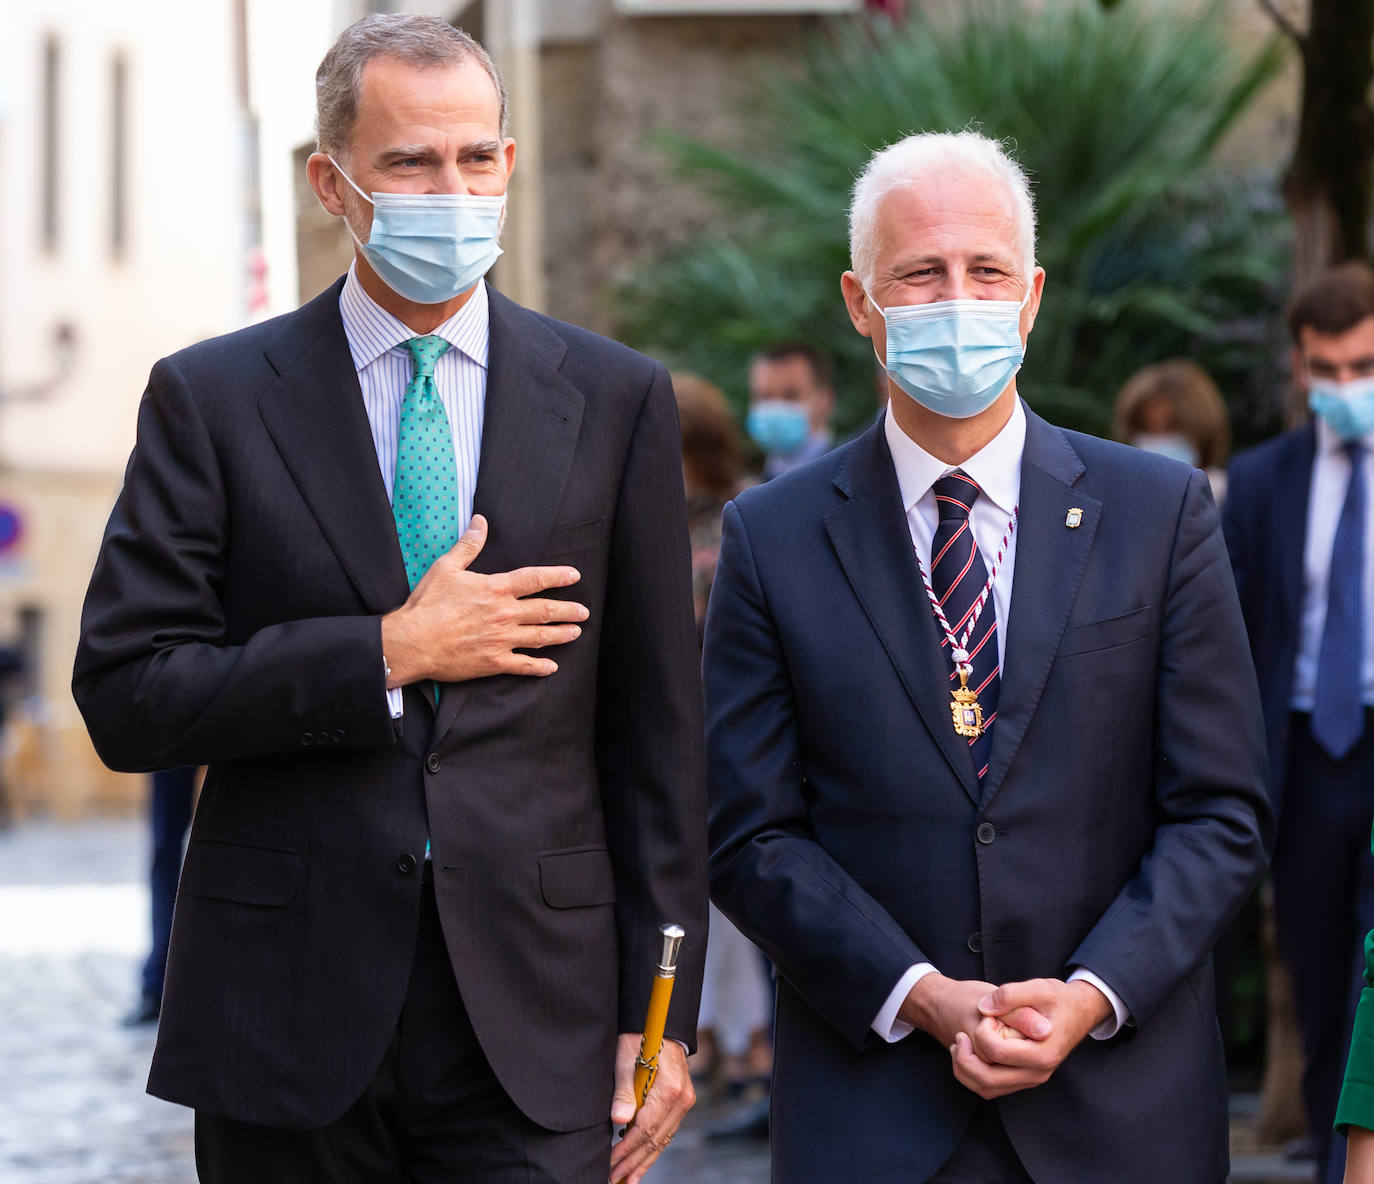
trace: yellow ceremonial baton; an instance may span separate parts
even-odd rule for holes
[[[681,943],[685,935],[683,928],[675,924],[665,924],[659,928],[663,941],[660,959],[653,982],[639,1054],[636,1058],[633,1083],[636,1111],[643,1106],[656,1074],[674,982]]]

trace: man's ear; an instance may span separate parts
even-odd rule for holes
[[[1290,348],[1290,363],[1293,385],[1305,391],[1308,387],[1308,376],[1304,358],[1302,352],[1296,345]]]
[[[867,298],[865,288],[857,275],[852,271],[845,271],[841,278],[842,292],[851,321],[858,332],[865,337],[872,337],[872,330],[870,320],[873,310],[872,302]]]
[[[323,208],[332,216],[343,216],[344,210],[340,187],[343,183],[336,167],[326,154],[316,151],[308,158],[306,166],[307,178]]]

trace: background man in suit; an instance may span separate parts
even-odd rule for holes
[[[833,381],[833,363],[826,354],[805,342],[783,342],[758,352],[751,360],[748,375],[750,404],[746,427],[757,446],[765,453],[763,476],[765,481],[800,466],[830,450],[835,441],[830,425],[836,402]]]
[[[1374,620],[1374,521],[1367,509],[1374,441],[1374,272],[1361,262],[1324,272],[1296,294],[1288,312],[1294,380],[1307,395],[1316,419],[1235,458],[1223,522],[1262,694],[1278,823],[1272,871],[1278,944],[1294,980],[1295,1008],[1304,1051],[1304,1099],[1325,1182],[1340,1181],[1345,1146],[1330,1135],[1361,978],[1360,939],[1374,924],[1374,862],[1366,838],[1374,806],[1374,638],[1369,623]]]
[[[192,817],[197,769],[192,765],[155,771],[150,778],[149,827],[150,853],[149,882],[151,947],[140,971],[140,991],[138,1001],[120,1023],[127,1028],[156,1022],[160,1013],[175,901],[185,841]]]
[[[597,1181],[640,1177],[693,1101],[682,1045],[666,1044],[657,1084],[632,1133],[610,1152],[608,1124],[634,1115],[629,1083],[665,919],[689,930],[668,1035],[691,1041],[705,932],[704,808],[696,641],[674,396],[664,368],[614,343],[517,307],[485,286],[516,146],[504,135],[504,89],[482,47],[442,21],[411,15],[372,15],[342,33],[318,72],[320,150],[307,165],[315,192],[359,242],[350,274],[295,314],[184,350],[155,366],[140,414],[139,436],[88,595],[73,687],[101,754],[116,769],[209,763],[182,876],[151,1092],[197,1108],[197,1161],[204,1180]]]
[[[776,962],[779,973],[773,1124],[775,1179],[1215,1184],[1227,1175],[1226,1089],[1208,951],[1263,869],[1269,830],[1259,706],[1217,518],[1203,474],[1177,462],[1049,426],[1019,403],[1014,379],[1045,279],[1034,263],[1034,219],[1026,177],[991,140],[964,133],[913,136],[876,154],[855,187],[844,297],[857,331],[871,337],[893,383],[889,415],[857,440],[801,470],[744,493],[728,506],[705,643],[713,898]]]

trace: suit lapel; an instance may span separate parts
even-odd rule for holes
[[[934,616],[927,605],[891,457],[881,420],[852,445],[833,483],[848,499],[825,515],[825,525],[846,577],[885,649],[907,693],[967,795],[976,803],[978,796],[977,779],[967,744],[955,734],[951,718],[948,673],[944,668]]]
[[[1279,552],[1277,565],[1282,605],[1282,619],[1296,621],[1301,617],[1306,536],[1312,472],[1315,461],[1316,437],[1315,423],[1310,423],[1293,436],[1290,453],[1277,467],[1274,494],[1274,526],[1270,542]]]
[[[259,398],[259,413],[295,483],[356,590],[371,612],[385,613],[401,605],[410,593],[392,513],[388,502],[366,414],[338,308],[341,280],[289,317],[280,335],[265,352],[278,377],[277,383]]]
[[[540,551],[557,512],[576,449],[584,408],[583,394],[557,370],[566,352],[566,343],[537,316],[490,289],[490,349],[479,469],[473,511],[485,516],[489,525],[488,541],[472,568],[489,575],[527,565]],[[446,686],[440,698],[436,734],[441,735],[450,727],[472,690],[472,682]]]
[[[994,727],[988,773],[984,779],[982,798],[984,805],[996,793],[1022,741],[1039,702],[1082,579],[1100,517],[1102,503],[1073,487],[1085,467],[1062,432],[1027,410],[1027,432],[1022,464],[1016,556],[997,719]],[[1081,524],[1071,529],[1067,523],[1070,510],[1081,510]]]

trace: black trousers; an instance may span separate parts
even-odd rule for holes
[[[466,1184],[603,1184],[608,1178],[611,1132],[607,1097],[608,1121],[591,1129],[567,1133],[547,1131],[524,1116],[508,1098],[486,1061],[466,1014],[445,946],[431,883],[426,875],[414,964],[398,1026],[378,1071],[362,1097],[339,1120],[320,1130],[295,1131],[243,1123],[196,1112],[195,1141],[198,1175],[203,1184]]]
[[[1297,1018],[1304,1054],[1303,1094],[1309,1122],[1319,1147],[1321,1184],[1338,1184],[1343,1175],[1345,1140],[1333,1135],[1332,1126],[1347,1059],[1355,1006],[1362,986],[1364,936],[1374,925],[1374,860],[1370,848],[1371,821],[1374,817],[1374,710],[1366,710],[1365,733],[1349,755],[1335,763],[1312,740],[1309,715],[1297,712],[1292,719],[1289,764],[1272,865],[1277,936],[1282,954],[1293,977]]]
[[[150,814],[151,838],[150,887],[152,945],[141,972],[141,990],[144,996],[160,1000],[162,996],[174,907],[183,854],[183,846],[192,816],[196,766],[185,766],[153,773],[151,781]]]

